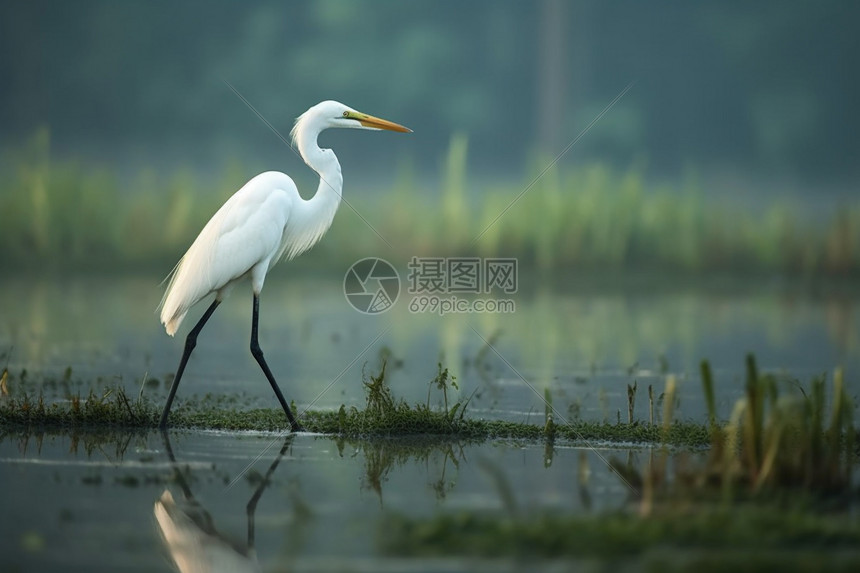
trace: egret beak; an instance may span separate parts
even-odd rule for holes
[[[376,129],[381,129],[406,133],[411,133],[412,130],[399,124],[383,119],[359,112],[344,112],[345,117],[357,120],[365,127]]]

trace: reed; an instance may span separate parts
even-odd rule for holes
[[[391,189],[370,194],[355,189],[350,200],[362,217],[345,210],[318,249],[319,256],[303,258],[301,264],[340,268],[360,257],[385,253],[394,260],[408,260],[413,256],[481,255],[520,258],[520,266],[544,269],[646,269],[701,273],[709,271],[856,274],[860,267],[860,200],[848,200],[825,223],[813,221],[803,206],[778,199],[756,214],[741,205],[710,200],[694,179],[655,187],[648,184],[645,170],[635,166],[620,172],[599,164],[544,171],[547,161],[538,157],[523,180],[477,187],[468,172],[468,138],[456,133],[441,163],[438,190],[422,190],[409,160],[402,163]],[[256,172],[247,166],[232,164],[210,181],[185,168],[171,174],[158,174],[147,168],[131,177],[71,160],[55,160],[51,155],[49,131],[42,129],[19,148],[0,155],[0,262],[8,268],[33,266],[135,268],[145,265],[164,267],[174,263],[220,204]],[[383,243],[364,221],[370,222],[388,244]]]
[[[702,464],[676,464],[674,476],[667,471],[668,452],[664,450],[643,470],[624,466],[626,479],[644,483],[641,505],[643,512],[649,514],[662,504],[671,504],[717,491],[727,500],[771,495],[788,490],[802,492],[804,496],[832,497],[857,495],[852,488],[852,468],[856,460],[856,431],[853,424],[854,406],[846,390],[842,370],[834,372],[829,401],[824,377],[812,379],[808,391],[780,390],[775,377],[760,372],[753,355],[746,359],[747,373],[744,396],[736,402],[727,423],[719,423],[713,401],[713,379],[708,362],[702,362],[702,382],[709,410],[710,446]],[[671,397],[676,381],[669,375],[665,384],[663,434],[671,427]]]

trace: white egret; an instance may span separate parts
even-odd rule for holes
[[[293,180],[287,174],[272,171],[257,175],[230,197],[208,222],[175,268],[161,303],[160,319],[169,335],[173,336],[191,307],[214,292],[215,298],[186,338],[185,347],[162,414],[160,427],[166,427],[169,411],[187,362],[201,330],[221,302],[238,282],[250,278],[253,296],[250,350],[272,387],[294,431],[301,430],[266,362],[258,342],[259,298],[267,273],[279,259],[296,257],[316,244],[330,227],[341,200],[343,179],[339,162],[332,150],[319,148],[317,141],[318,135],[327,128],[347,128],[411,132],[404,126],[359,112],[339,102],[326,101],[313,106],[297,119],[291,133],[292,139],[305,163],[320,175],[320,183],[314,196],[307,201],[301,197]]]

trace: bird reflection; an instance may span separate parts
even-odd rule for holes
[[[170,490],[166,489],[154,505],[154,513],[162,539],[176,567],[181,573],[250,572],[261,571],[254,545],[254,518],[257,504],[267,486],[271,477],[292,441],[292,436],[287,436],[281,449],[253,494],[247,505],[247,517],[248,523],[247,542],[244,546],[227,538],[216,529],[211,516],[194,497],[183,472],[176,461],[167,433],[163,432],[164,444],[174,470],[175,481],[182,490],[182,499],[176,500]]]

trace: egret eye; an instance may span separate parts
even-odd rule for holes
[[[349,117],[349,113],[348,111],[344,111],[343,113],[343,117]]]

